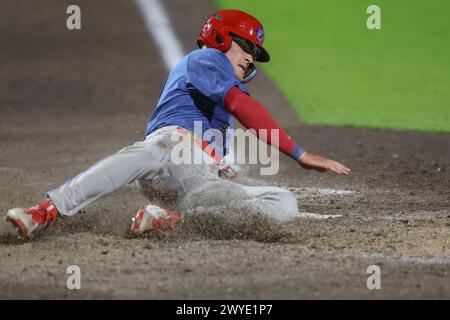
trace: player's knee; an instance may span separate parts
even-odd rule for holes
[[[278,193],[279,204],[280,208],[277,216],[278,220],[285,222],[290,221],[294,219],[298,216],[299,212],[298,207],[298,203],[295,194],[285,189],[279,188]]]

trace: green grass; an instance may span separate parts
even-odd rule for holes
[[[264,25],[266,32],[265,45],[271,54],[272,60],[267,64],[259,64],[277,84],[303,121],[307,123],[450,132],[450,0],[394,0],[386,1],[338,0],[264,0],[256,1],[218,0],[219,7],[241,9],[257,17]],[[367,8],[372,3],[381,7],[381,30],[368,30],[366,26]]]

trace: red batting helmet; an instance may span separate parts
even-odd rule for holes
[[[230,49],[232,40],[234,40],[246,51],[253,55],[255,61],[264,62],[268,62],[270,58],[269,54],[263,46],[264,36],[264,29],[262,25],[258,20],[242,11],[236,10],[219,10],[207,20],[201,32],[197,41],[199,47],[205,45],[210,48],[215,48],[225,53]],[[253,64],[252,64],[244,77],[244,82],[248,82],[256,74],[256,70]]]

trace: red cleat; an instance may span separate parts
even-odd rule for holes
[[[5,220],[10,222],[17,228],[21,238],[24,240],[28,241],[34,238],[40,233],[49,229],[55,222],[58,216],[58,212],[55,206],[50,200],[46,200],[38,205],[27,209],[18,208],[10,209],[7,214]]]
[[[163,209],[157,206],[153,205],[149,205],[144,208],[138,210],[135,217],[132,218],[132,223],[130,231],[131,236],[135,237],[144,233],[151,230],[165,230],[169,229],[174,230],[181,219],[181,215],[166,209]]]

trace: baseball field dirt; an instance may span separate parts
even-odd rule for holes
[[[248,86],[252,95],[268,107],[275,117],[307,150],[333,158],[353,168],[349,177],[305,170],[283,155],[278,175],[259,177],[255,168],[240,172],[240,178],[250,183],[282,186],[296,192],[302,215],[292,223],[281,225],[266,219],[257,218],[228,221],[219,217],[200,217],[188,220],[176,232],[151,235],[141,239],[128,239],[125,234],[135,210],[142,206],[145,200],[132,185],[100,200],[74,216],[63,221],[52,231],[32,242],[22,244],[13,228],[2,220],[0,226],[0,299],[62,298],[67,299],[103,298],[108,299],[226,299],[425,298],[450,299],[450,135],[355,128],[305,125],[299,121],[270,79],[261,74]],[[71,31],[66,28],[66,11],[69,1],[48,0],[36,2],[8,1],[0,12],[0,121],[0,211],[3,215],[12,207],[34,205],[44,198],[46,191],[57,186],[106,156],[144,137],[147,122],[167,74],[160,53],[133,2],[113,1],[77,1],[82,11],[82,30]],[[190,2],[172,0],[163,2],[186,52],[195,48],[195,39],[206,17],[215,11],[214,5],[198,0]],[[78,265],[81,271],[81,290],[69,290],[66,285],[69,265]],[[377,265],[381,272],[381,289],[369,290],[367,267]],[[328,219],[323,215],[340,215]]]

